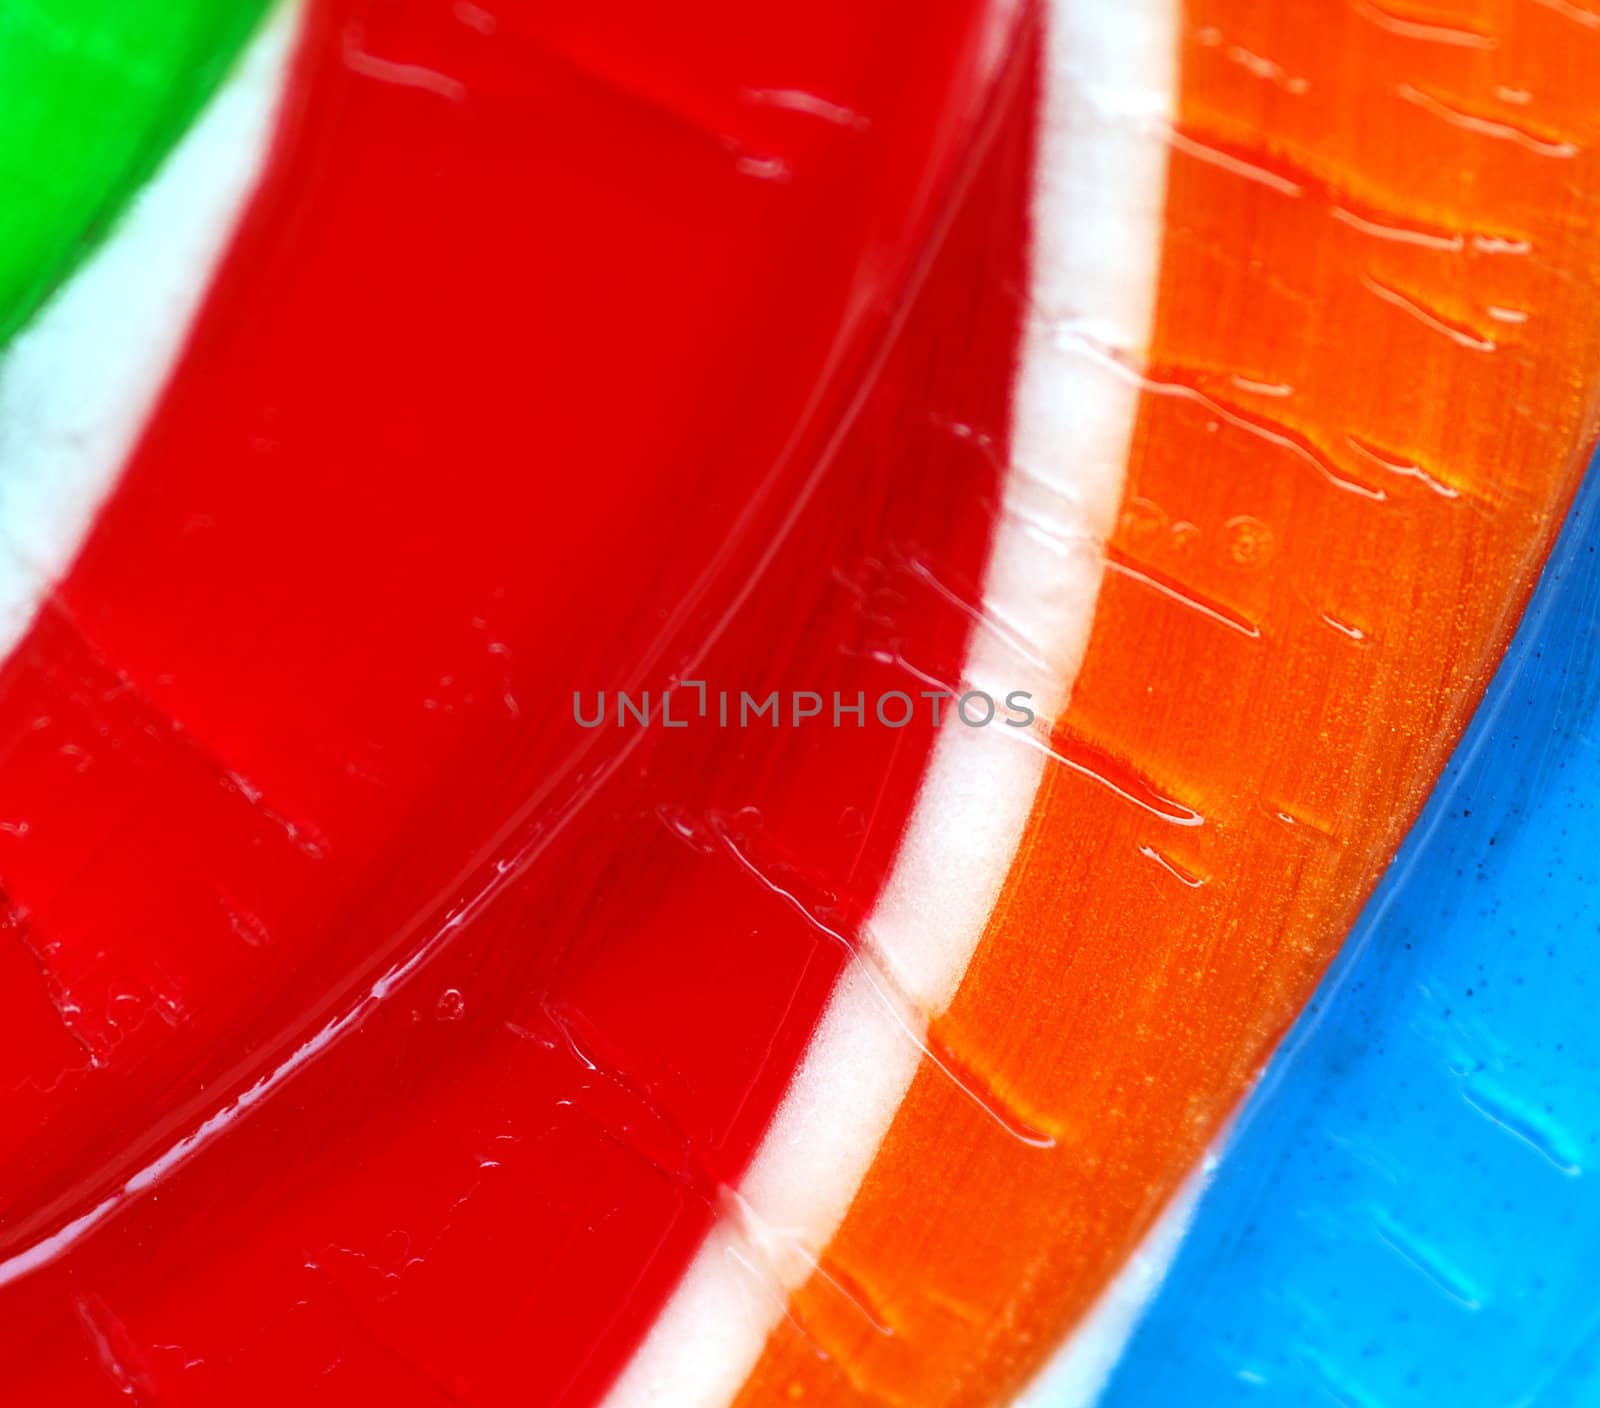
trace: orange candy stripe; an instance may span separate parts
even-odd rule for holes
[[[1026,1382],[1103,1290],[1236,1108],[1326,969],[1464,727],[1523,607],[1592,443],[1600,352],[1600,155],[1593,93],[1600,29],[1564,0],[1371,0],[1312,6],[1256,0],[1193,0],[1185,15],[1158,316],[1151,350],[1107,349],[1146,382],[1124,501],[1087,660],[1055,744],[1092,770],[1112,758],[1178,807],[1141,807],[1079,769],[1051,768],[995,914],[937,1038],[1057,1144],[1043,1151],[1012,1138],[925,1062],[818,1274],[798,1291],[739,1400],[742,1405],[882,1403],[934,1408],[1001,1403]]]

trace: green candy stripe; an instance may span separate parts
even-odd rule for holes
[[[153,171],[217,86],[267,7],[268,0],[0,0],[0,343],[8,340],[113,225],[124,204]]]

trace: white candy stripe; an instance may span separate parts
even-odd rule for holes
[[[285,0],[271,15],[232,73],[92,256],[13,340],[0,358],[0,615],[0,658],[10,653],[25,635],[46,592],[66,573],[122,471],[186,341],[191,323],[262,169],[271,141],[300,10],[297,0]]]
[[[1144,349],[1154,314],[1165,198],[1167,125],[1176,84],[1178,0],[1049,0],[1032,228],[1031,315],[1023,335],[1001,519],[985,578],[981,615],[1006,627],[975,630],[965,678],[976,687],[1029,690],[1045,718],[1064,708],[1087,645],[1109,537],[1119,506],[1139,393],[1126,379],[1077,355],[1063,329],[1088,329],[1110,346]],[[721,1408],[736,1396],[785,1306],[843,1220],[918,1067],[917,1023],[947,1007],[979,942],[1026,825],[1048,758],[1005,728],[943,730],[867,938],[881,968],[856,964],[842,977],[741,1189],[610,1395],[608,1408]]]

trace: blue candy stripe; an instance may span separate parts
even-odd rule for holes
[[[1600,1403],[1600,913],[1600,476],[1591,470],[1523,622],[1466,738],[1347,947],[1251,1101],[1183,1248],[1100,1402],[1110,1408],[1209,1403],[1487,1406]]]

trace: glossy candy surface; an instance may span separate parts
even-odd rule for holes
[[[1600,879],[1596,808],[1600,680],[1594,646],[1600,627],[1600,558],[1595,525],[1600,479],[1591,471],[1519,631],[1459,751],[1383,885],[1251,1104],[1169,1278],[1104,1401],[1115,1408],[1180,1398],[1195,1402],[1295,1402],[1315,1393],[1422,1402],[1575,1404],[1592,1400],[1597,1380],[1589,1258],[1600,1210],[1591,1173],[1600,1150],[1600,1037],[1593,1020]]]
[[[95,429],[121,403],[95,393],[48,438],[0,418],[0,519],[26,586],[0,685],[0,1365],[8,1404],[347,1404],[983,1404],[1080,1401],[1112,1367],[1137,1304],[1122,1269],[1160,1262],[1202,1167],[1334,958],[1474,712],[1562,521],[1595,432],[1600,180],[1591,89],[1600,20],[1570,3],[1283,7],[1253,0],[766,4],[310,0],[276,13],[293,55],[267,97],[265,171],[167,331],[182,349],[128,405],[125,449]],[[27,316],[227,65],[253,11],[83,7],[53,63],[17,52],[44,99],[75,112],[97,157],[46,182],[0,253],[0,318]],[[150,356],[120,314],[71,324],[72,297],[130,249],[136,208],[0,362],[0,413],[28,407],[43,346],[89,366]],[[884,727],[873,698],[978,687],[1034,690],[1036,728]],[[1187,1253],[1110,1397],[1159,1402],[1173,1387],[1134,1375],[1209,1322],[1184,1310],[1202,1250]],[[46,506],[54,459],[99,458],[78,535],[44,530],[3,476],[29,462]],[[117,48],[118,103],[78,103],[113,32]],[[721,691],[779,702],[787,717],[724,723]],[[1356,1382],[1341,1345],[1323,1382]]]
[[[18,1402],[95,1402],[117,1379],[83,1344],[103,1338],[137,1391],[198,1401],[275,1402],[312,1377],[343,1394],[498,1395],[526,1381],[531,1356],[548,1401],[593,1395],[669,1286],[760,1132],[845,954],[778,887],[844,912],[869,900],[900,828],[930,731],[919,723],[887,750],[864,730],[670,734],[573,723],[574,691],[652,691],[694,674],[761,695],[786,678],[831,691],[905,677],[873,658],[894,646],[862,602],[895,600],[895,631],[915,630],[923,670],[954,673],[970,622],[908,573],[907,559],[960,589],[981,564],[986,522],[948,506],[981,500],[990,465],[934,422],[934,414],[1001,426],[1016,311],[1004,297],[974,306],[973,283],[1001,287],[1019,260],[1027,102],[1020,78],[982,70],[984,12],[951,6],[893,66],[873,59],[910,16],[837,5],[826,14],[705,7],[692,33],[639,12],[505,14],[490,32],[436,5],[313,7],[274,163],[160,406],[94,533],[0,680],[6,831],[8,1081],[4,1096],[6,1329]],[[997,125],[982,224],[956,227],[930,277],[926,248],[972,182],[973,129]],[[55,1237],[62,1247],[29,1275],[29,1252]],[[827,113],[783,98],[831,93]]]

